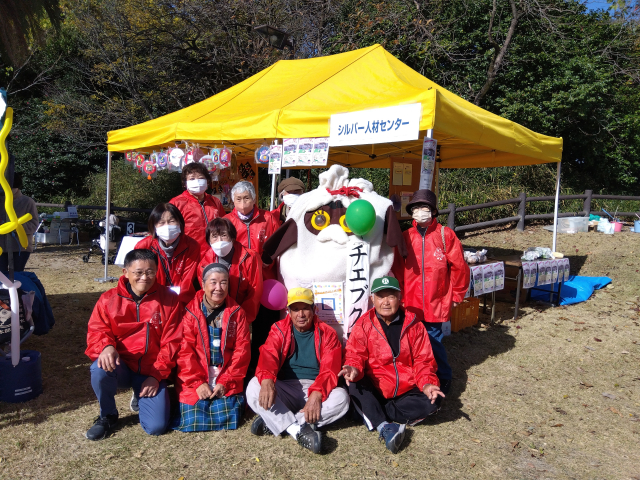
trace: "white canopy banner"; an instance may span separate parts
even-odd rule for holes
[[[329,145],[332,147],[397,142],[418,139],[420,122],[422,114],[422,107],[421,103],[411,104],[330,115],[330,130]]]

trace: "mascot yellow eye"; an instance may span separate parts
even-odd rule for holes
[[[339,220],[341,226],[346,233],[352,233],[352,232],[346,224],[345,219],[346,215],[342,215]]]
[[[330,222],[330,216],[326,211],[322,210],[318,210],[314,212],[311,218],[311,224],[315,229],[320,231],[329,226]]]

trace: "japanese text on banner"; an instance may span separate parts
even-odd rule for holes
[[[330,121],[330,135],[329,142],[330,146],[344,146],[383,143],[394,141],[416,140],[419,136],[419,129],[422,111],[422,104],[415,104],[405,105],[338,114],[332,115]]]
[[[369,276],[370,272],[369,255],[369,244],[363,241],[354,239],[354,237],[350,237],[348,247],[346,287],[345,290],[347,327],[344,334],[347,335],[359,317],[369,310],[369,297],[370,291]]]

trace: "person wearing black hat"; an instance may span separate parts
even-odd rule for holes
[[[277,188],[278,193],[278,197],[281,201],[280,205],[271,211],[272,215],[278,226],[281,226],[286,220],[290,209],[299,196],[305,193],[305,187],[303,182],[300,179],[293,177],[282,179]]]
[[[464,258],[462,245],[452,230],[439,224],[437,220],[438,211],[436,194],[427,189],[416,191],[405,209],[413,218],[412,227],[403,233],[408,253],[406,259],[396,253],[392,270],[399,282],[404,295],[404,305],[407,311],[414,313],[423,320],[427,329],[438,368],[437,374],[441,389],[446,395],[451,387],[452,371],[447,359],[447,354],[442,342],[442,324],[450,319],[451,307],[461,303],[468,289],[470,278],[470,270]]]

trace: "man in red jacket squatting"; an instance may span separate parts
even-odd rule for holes
[[[265,343],[260,349],[260,356],[255,377],[248,384],[246,393],[248,405],[259,415],[252,424],[251,432],[256,435],[272,434],[278,436],[286,431],[302,446],[317,454],[321,452],[322,435],[314,427],[330,424],[343,416],[349,409],[349,396],[345,390],[337,385],[342,356],[342,345],[334,329],[320,321],[314,313],[314,297],[311,290],[303,288],[294,288],[288,291],[288,316],[274,324]]]
[[[166,431],[169,423],[169,398],[166,388],[166,380],[175,364],[176,353],[180,345],[179,330],[180,303],[178,295],[156,282],[157,257],[155,252],[145,249],[131,250],[125,257],[123,274],[116,287],[102,294],[95,307],[88,324],[87,345],[86,353],[93,362],[90,368],[92,386],[100,404],[100,415],[85,435],[88,440],[102,440],[112,431],[118,419],[118,412],[115,397],[118,388],[133,388],[133,398],[138,398],[140,423],[145,432],[151,435],[160,435]]]
[[[436,372],[437,368],[426,329],[416,315],[401,308],[401,293],[397,279],[385,276],[374,280],[371,287],[373,308],[357,320],[351,332],[347,344],[344,365],[339,374],[345,377],[355,409],[362,417],[369,430],[377,430],[387,449],[396,454],[404,440],[406,424],[415,425],[437,411],[436,398],[444,395],[439,388],[439,382]]]

